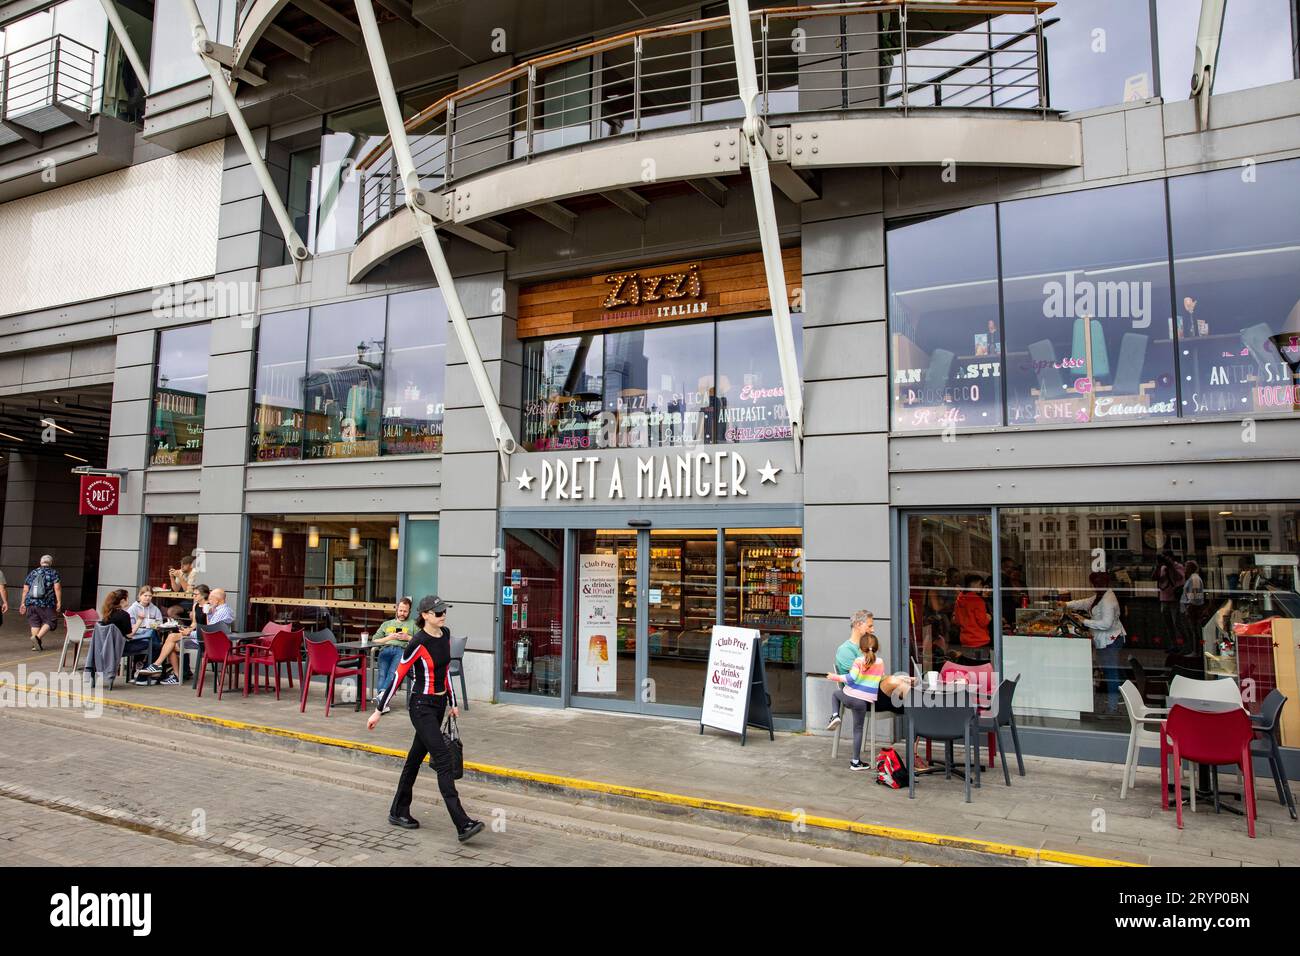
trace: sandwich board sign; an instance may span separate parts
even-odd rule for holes
[[[760,654],[761,638],[758,630],[716,624],[712,630],[700,727],[701,735],[707,726],[741,735],[742,747],[747,738],[747,728],[750,724],[768,729],[770,738],[774,739],[772,719],[764,665]]]

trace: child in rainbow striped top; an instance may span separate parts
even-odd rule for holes
[[[862,654],[854,660],[847,674],[827,673],[827,679],[844,685],[835,690],[833,697],[838,705],[842,704],[852,709],[854,721],[853,733],[854,747],[849,770],[864,771],[873,768],[860,760],[863,728],[869,707],[874,704],[876,711],[902,712],[890,697],[895,693],[905,691],[911,687],[911,678],[899,675],[886,678],[884,663],[878,658],[879,642],[872,629],[868,628],[859,635],[858,644]]]

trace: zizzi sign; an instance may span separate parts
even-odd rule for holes
[[[604,281],[612,287],[602,304],[605,309],[610,310],[650,303],[688,299],[699,299],[703,292],[699,263],[688,265],[685,271],[642,277],[639,272],[623,273],[607,276]],[[707,302],[702,302],[689,311],[707,311]],[[659,315],[665,315],[670,307],[666,306],[659,310]]]
[[[603,466],[600,456],[577,456],[542,460],[538,477],[526,470],[514,477],[520,491],[531,492],[538,481],[541,500],[559,501],[649,499],[717,499],[749,496],[746,484],[750,471],[743,456],[735,452],[718,451],[638,456],[635,461],[615,459]],[[767,460],[759,470],[760,484],[777,483],[776,475],[782,470]]]

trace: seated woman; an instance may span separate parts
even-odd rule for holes
[[[157,648],[153,662],[138,671],[136,683],[148,684],[155,677],[163,673],[161,664],[170,657],[172,672],[160,682],[169,685],[179,684],[179,636],[183,628],[177,627],[164,630],[164,619],[176,620],[180,612],[180,608],[169,608],[166,618],[153,600],[152,587],[146,586],[140,589],[136,603],[131,605],[129,612],[141,636],[148,635],[151,639],[151,649]]]
[[[100,623],[111,624],[117,627],[124,639],[129,639],[132,635],[134,630],[131,617],[126,609],[129,595],[125,589],[117,589],[108,593],[100,611]]]
[[[853,735],[854,748],[849,770],[857,771],[874,770],[873,766],[860,760],[863,728],[868,709],[874,703],[877,712],[884,711],[901,714],[903,710],[898,701],[912,688],[912,678],[902,675],[886,675],[883,661],[879,660],[879,641],[873,633],[862,633],[859,639],[860,654],[846,675],[827,673],[827,679],[845,685],[834,692],[834,701],[852,709],[854,718]]]

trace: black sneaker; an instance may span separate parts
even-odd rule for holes
[[[140,686],[149,686],[156,683],[146,675],[140,674],[131,682]]]
[[[392,825],[401,827],[407,829],[416,829],[420,826],[419,822],[407,815],[399,816],[390,814],[387,821]]]
[[[458,839],[462,843],[467,841],[483,831],[485,825],[480,821],[472,820],[463,827],[458,829],[457,833]]]
[[[150,664],[138,670],[137,675],[157,675],[162,673],[162,668],[155,664]]]
[[[832,715],[827,724],[825,729],[828,731],[832,731],[838,728],[842,722],[841,716],[837,713]]]
[[[850,762],[849,769],[852,771],[866,771],[870,769],[869,765],[859,760],[855,759]]]
[[[173,672],[163,679],[160,684],[170,686],[179,685],[181,682],[177,676]]]

